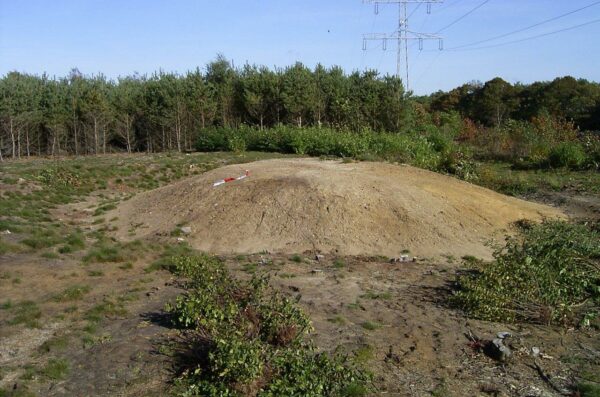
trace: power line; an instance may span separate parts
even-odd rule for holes
[[[589,25],[600,22],[600,19],[595,19],[595,20],[565,28],[537,35],[528,37],[521,39],[493,45],[472,48],[454,49],[447,49],[454,51],[465,51],[485,49],[498,47],[513,44],[535,39],[568,31],[572,30]]]
[[[572,11],[542,21],[526,27],[522,28],[503,34],[486,39],[467,44],[462,45],[450,48],[447,50],[454,50],[462,48],[480,44],[509,36],[518,33],[540,26],[545,24],[562,18],[586,9],[596,5],[600,4],[600,0],[590,4]]]
[[[437,34],[449,28],[468,16],[477,10],[490,1],[491,0],[484,0],[484,1],[463,15],[444,27],[437,31],[435,34]]]
[[[444,0],[363,0],[363,3],[371,3],[375,5],[375,14],[379,13],[379,4],[398,5],[398,23],[397,28],[392,34],[382,33],[367,34],[363,35],[363,50],[367,50],[367,42],[374,40],[381,42],[383,50],[386,50],[388,41],[397,42],[397,53],[396,76],[401,79],[402,63],[405,65],[406,77],[404,81],[404,85],[407,91],[409,90],[409,49],[408,45],[409,39],[419,43],[419,49],[422,50],[424,40],[438,40],[438,46],[441,51],[443,47],[442,39],[439,35],[416,32],[408,29],[409,18],[418,10],[422,4],[426,4],[427,8],[427,14],[431,13],[431,8],[432,4],[439,4]],[[407,9],[408,4],[416,4],[415,8],[409,15]]]

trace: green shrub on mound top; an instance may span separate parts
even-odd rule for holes
[[[178,297],[174,303],[166,307],[171,314],[174,325],[187,329],[183,349],[191,352],[181,364],[182,374],[176,381],[176,391],[185,396],[364,396],[370,389],[370,377],[366,372],[350,363],[348,359],[340,354],[318,353],[306,337],[311,329],[310,321],[294,302],[271,289],[266,278],[255,276],[248,282],[240,282],[232,277],[219,259],[205,255],[187,255],[170,258],[175,272],[186,279],[186,293]]]
[[[453,302],[463,309],[471,316],[489,321],[521,321],[547,324],[551,323],[565,325],[586,322],[600,312],[600,233],[587,225],[569,223],[562,221],[546,221],[541,224],[526,227],[519,236],[507,238],[506,246],[495,251],[493,263],[478,265],[469,272],[458,277],[459,290],[453,297]]]

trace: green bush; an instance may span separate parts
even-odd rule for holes
[[[403,162],[427,169],[452,173],[467,180],[475,176],[475,168],[469,152],[459,148],[453,141],[452,136],[434,126],[427,135],[379,133],[366,129],[358,133],[341,130],[314,127],[300,128],[281,125],[270,129],[261,130],[246,126],[237,129],[225,128],[212,128],[203,130],[198,134],[196,149],[200,151],[242,151],[246,150],[289,153],[313,156],[333,156],[345,158],[384,160]]]
[[[580,144],[571,142],[566,142],[558,145],[551,150],[548,156],[548,162],[551,167],[560,168],[579,169],[583,167],[587,160],[585,152]]]
[[[269,288],[267,279],[255,276],[249,282],[240,282],[233,279],[221,261],[217,258],[205,255],[183,255],[172,258],[173,271],[186,279],[187,292],[177,298],[173,305],[166,305],[175,325],[193,330],[202,336],[200,340],[192,338],[187,346],[204,352],[195,356],[198,361],[185,363],[187,369],[176,383],[184,396],[235,396],[246,395],[269,396],[344,396],[349,389],[354,395],[365,395],[370,378],[365,372],[351,365],[340,355],[316,354],[311,344],[304,339],[311,328],[309,319],[293,302]]]
[[[589,226],[569,223],[562,221],[547,221],[522,231],[522,236],[507,238],[506,247],[497,250],[494,254],[494,262],[477,266],[468,273],[458,277],[459,290],[453,298],[454,303],[474,317],[492,321],[523,321],[547,324],[551,323],[568,325],[578,323],[600,312],[600,233]]]

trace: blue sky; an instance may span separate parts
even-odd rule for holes
[[[389,43],[387,52],[377,47],[381,45],[372,41],[367,51],[362,51],[362,34],[370,32],[392,32],[397,24],[397,7],[381,4],[377,16],[372,7],[359,0],[210,0],[0,0],[0,75],[13,70],[62,76],[75,66],[85,74],[103,73],[111,78],[136,72],[143,74],[160,69],[181,72],[203,66],[221,53],[238,65],[247,62],[281,67],[300,61],[312,67],[319,62],[325,65],[340,65],[347,71],[375,68],[384,73],[396,73],[395,47]],[[537,39],[499,47],[465,51],[437,50],[437,42],[426,42],[424,52],[415,47],[410,50],[411,89],[420,94],[449,89],[472,80],[484,81],[499,76],[511,82],[529,82],[567,75],[600,81],[600,23]],[[477,10],[442,33],[447,49],[509,32],[590,4],[593,0],[490,0]],[[432,33],[447,25],[480,4],[483,0],[447,0],[443,4],[433,5],[431,15],[426,14],[426,7],[409,6],[409,12],[414,11],[409,21],[409,28]],[[600,3],[583,11],[524,32],[482,45],[501,43],[565,28],[600,18]]]

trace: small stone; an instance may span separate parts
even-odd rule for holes
[[[532,347],[531,350],[532,355],[535,357],[539,356],[540,354],[540,349],[537,347]]]
[[[486,344],[484,348],[484,352],[490,357],[494,359],[502,362],[506,362],[512,356],[512,352],[510,348],[504,344],[503,339],[499,338],[496,338]]]
[[[312,269],[311,273],[312,272],[314,274],[319,274],[323,273],[323,270],[319,269]]]
[[[192,230],[192,228],[188,226],[183,226],[185,227],[181,227],[180,229],[182,233],[188,235],[186,234],[191,234]]]
[[[317,254],[316,253],[315,258],[317,261],[321,261],[325,259],[325,256],[321,254]]]
[[[27,181],[23,178],[18,178],[17,182],[19,185],[24,183]]]
[[[505,339],[512,336],[513,335],[509,332],[505,331],[501,332],[498,332],[497,334],[497,338],[501,339]]]
[[[10,230],[7,229],[1,232],[0,233],[0,234],[4,235],[8,235],[12,234]]]
[[[178,237],[177,240],[178,243],[182,243],[186,241],[184,238],[180,237]]]

